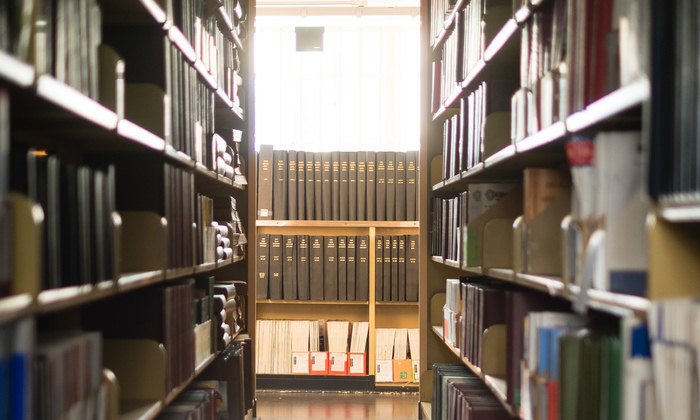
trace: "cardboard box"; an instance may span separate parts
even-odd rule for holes
[[[329,375],[348,375],[348,353],[344,352],[333,352],[329,354]]]
[[[329,370],[329,356],[328,352],[310,352],[310,364],[309,373],[316,375],[324,375],[328,374]]]
[[[411,359],[407,359],[399,360],[395,359],[392,361],[393,365],[392,367],[393,371],[393,382],[400,383],[412,382],[413,378],[412,367],[412,363]]]
[[[310,370],[310,352],[292,352],[292,359],[291,370],[292,374],[309,374]]]
[[[393,365],[392,360],[376,360],[375,378],[375,382],[379,383],[384,382],[393,382]]]
[[[361,375],[363,376],[367,374],[367,368],[366,370],[367,362],[367,353],[348,353],[348,375]]]

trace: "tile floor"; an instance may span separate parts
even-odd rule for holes
[[[418,393],[334,392],[267,391],[257,391],[257,420],[371,420],[375,419],[388,420],[418,420]]]

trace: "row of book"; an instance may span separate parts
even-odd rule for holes
[[[433,364],[433,392],[431,408],[431,418],[443,420],[476,420],[480,419],[499,420],[506,420],[512,417],[499,401],[484,384],[482,380],[463,365],[449,364]]]
[[[397,301],[418,302],[418,235],[375,235],[375,301]]]
[[[257,330],[256,372],[264,374],[317,374],[366,375],[366,357],[369,328],[369,323],[364,321],[284,320],[260,320],[256,320]]]
[[[196,194],[197,252],[196,264],[210,263],[222,260],[244,256],[247,239],[244,228],[239,216],[236,204],[236,200],[233,196],[212,198],[201,194]]]
[[[262,145],[258,157],[258,219],[293,220],[363,220],[394,221],[417,220],[418,210],[417,190],[419,174],[418,151],[400,152],[347,152],[343,151],[321,152],[274,150],[271,145]]]
[[[94,99],[98,98],[98,47],[101,42],[102,11],[98,2],[93,0],[85,1],[72,0],[68,1],[49,0],[41,2],[4,2],[0,7],[0,49],[10,52],[21,60],[33,64],[38,74],[48,74],[80,91]]]
[[[494,0],[486,2],[467,2],[455,16],[453,27],[448,30],[444,43],[440,60],[432,61],[432,84],[431,109],[433,113],[437,112],[447,99],[461,90],[461,84],[484,57],[485,50],[488,45],[509,18],[513,16],[511,6],[508,0]],[[441,13],[440,10],[445,7],[444,2],[435,2],[431,11],[436,16]],[[444,19],[434,22],[438,26],[431,29],[433,33],[441,31],[445,24]],[[454,5],[452,1],[448,9],[451,13]]]
[[[41,266],[42,290],[82,284],[92,284],[116,278],[118,268],[115,263],[115,231],[119,224],[116,214],[116,198],[115,166],[110,164],[89,166],[64,158],[52,152],[37,148],[26,149],[18,147],[12,149],[9,158],[9,186],[11,190],[22,194],[41,206],[44,213],[44,222],[41,227],[43,241],[41,261],[36,262]]]
[[[0,410],[5,418],[10,418],[22,420],[32,420],[32,408],[36,407],[33,397],[34,393],[33,385],[30,379],[33,374],[32,366],[35,347],[35,322],[33,318],[22,318],[18,320],[0,325],[0,390]]]
[[[661,79],[663,84],[659,89],[666,91],[664,101],[660,103],[658,121],[654,123],[654,133],[655,151],[664,158],[654,156],[655,163],[653,171],[659,176],[656,189],[666,201],[673,203],[697,203],[700,186],[700,173],[697,156],[700,149],[698,137],[698,122],[694,115],[698,115],[700,91],[698,89],[698,49],[692,40],[696,38],[696,21],[698,14],[696,3],[684,0],[677,0],[664,5],[658,12],[667,15],[668,25],[659,31],[659,38],[664,31],[664,45],[674,45],[670,52],[660,52],[657,56],[654,71],[662,72],[661,68],[668,69],[669,75]],[[669,138],[664,141],[666,134]]]
[[[465,240],[467,239],[467,226],[475,221],[503,198],[507,193],[516,188],[514,183],[502,182],[504,183],[478,183],[470,184],[468,190],[461,193],[455,198],[445,199],[437,197],[433,197],[431,236],[431,255],[454,261],[464,261],[466,256]]]
[[[397,328],[377,328],[375,332],[376,336],[375,349],[375,381],[379,383],[387,382],[402,383],[406,383],[410,382],[415,383],[419,382],[419,363],[420,359],[419,354],[419,329]]]
[[[648,3],[643,1],[603,0],[594,3],[578,0],[548,2],[542,5],[526,23],[522,30],[520,68],[520,88],[513,96],[513,120],[518,122],[513,132],[513,141],[517,141],[542,129],[557,121],[563,121],[568,115],[585,107],[606,94],[648,73],[648,57],[645,51],[649,38]]]
[[[252,406],[252,382],[251,339],[243,339],[234,342],[224,350],[220,356],[184,391],[172,402],[162,410],[157,418],[164,420],[186,419],[193,418],[203,420],[216,420],[224,418],[234,420],[243,420],[245,415]]]
[[[448,118],[443,125],[443,179],[448,179],[461,173],[477,165],[485,159],[509,144],[508,140],[510,124],[510,109],[509,94],[515,90],[515,82],[508,80],[481,82],[474,90],[460,100],[460,113]]]
[[[166,393],[173,389],[192,376],[195,367],[194,304],[194,280],[189,279],[174,285],[150,288],[136,292],[125,294],[87,306],[84,310],[84,327],[88,330],[102,331],[104,337],[112,339],[135,338],[147,338],[163,344],[167,353],[165,375],[165,385]],[[120,317],[115,317],[114,313],[120,313]]]
[[[258,234],[257,259],[256,295],[258,299],[313,300],[348,300],[367,301],[369,297],[369,236],[331,236]]]

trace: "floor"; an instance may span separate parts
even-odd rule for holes
[[[418,393],[387,393],[341,392],[258,391],[257,396],[257,420],[285,420],[289,419],[304,420],[368,420],[372,419],[393,420],[418,420]]]

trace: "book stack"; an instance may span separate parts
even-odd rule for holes
[[[10,52],[21,60],[35,65],[38,75],[47,74],[94,99],[98,99],[98,48],[102,40],[101,26],[102,20],[102,11],[97,1],[47,1],[39,4],[32,2],[7,2],[0,6],[0,31],[3,35],[0,44],[0,49]]]
[[[461,343],[460,337],[462,333],[461,323],[462,311],[462,293],[460,285],[460,279],[446,279],[446,285],[445,292],[446,296],[445,303],[443,307],[443,339],[449,344],[455,347],[461,347],[456,343]]]
[[[98,413],[102,414],[106,412],[106,401],[99,395],[102,382],[102,339],[99,332],[89,332],[76,331],[72,332],[48,333],[39,334],[34,359],[34,383],[33,418],[60,418],[69,414],[78,418],[88,418]],[[27,413],[31,411],[29,407],[25,407]],[[15,403],[9,403],[11,408]],[[13,414],[20,415],[21,411]]]
[[[505,288],[477,281],[468,281],[460,285],[462,297],[460,313],[461,313],[461,329],[460,354],[476,366],[482,366],[484,357],[483,337],[485,332],[488,328],[496,325],[505,324]],[[503,349],[493,349],[494,354],[496,350],[500,351]]]
[[[463,365],[439,364],[433,364],[434,377],[431,418],[452,420],[485,419],[504,420],[512,418],[509,413],[493,395],[480,378],[471,372]]]
[[[115,165],[90,166],[64,158],[50,151],[34,148],[24,149],[18,147],[11,150],[9,186],[11,190],[24,194],[43,208],[45,220],[42,226],[44,242],[41,265],[43,269],[43,290],[83,284],[93,284],[107,280],[115,279],[119,270],[115,262],[116,245],[115,230],[120,225],[116,217],[115,192]]]
[[[258,219],[293,220],[360,220],[395,221],[417,220],[417,209],[416,204],[418,172],[418,155],[417,151],[401,152],[347,152],[343,151],[321,152],[275,150],[269,145],[262,145],[258,157]]]
[[[454,7],[457,2],[453,0],[443,0],[435,2],[431,6],[431,39],[437,38],[441,31],[444,27],[444,22],[447,17],[452,11]]]
[[[433,213],[431,229],[431,254],[448,260],[461,262],[466,260],[468,255],[467,248],[467,227],[476,221],[485,213],[508,195],[512,191],[516,190],[517,184],[504,182],[505,183],[473,183],[468,186],[468,190],[460,193],[457,197],[446,199],[438,197],[433,197]]]
[[[418,235],[375,235],[376,242],[375,255],[376,259],[375,276],[375,297],[376,301],[418,302],[418,273],[417,269],[418,251]]]
[[[530,312],[527,316],[527,322],[525,331],[526,349],[523,356],[522,369],[524,379],[521,391],[521,412],[524,418],[582,418],[621,418],[623,388],[620,373],[622,366],[622,353],[621,340],[616,334],[606,333],[602,327],[596,327],[593,319],[562,312]]]
[[[368,322],[362,321],[351,322],[339,320],[335,321],[285,320],[256,320],[258,334],[256,358],[257,373],[275,374],[350,375],[365,375],[367,371],[366,366],[367,361],[366,354],[369,327]]]
[[[239,337],[230,345],[209,365],[190,389],[195,390],[216,390],[217,398],[217,412],[223,415],[215,418],[226,418],[234,420],[244,420],[246,413],[253,407],[253,394],[252,390],[253,380],[253,367],[251,339]]]
[[[119,162],[116,166],[116,187],[117,207],[120,211],[149,211],[166,218],[168,222],[167,261],[167,268],[190,267],[194,265],[195,257],[196,232],[192,229],[196,220],[195,209],[194,176],[191,172],[167,163],[159,163],[135,156]],[[147,184],[142,183],[145,176],[151,181]]]
[[[572,204],[572,218],[581,233],[575,239],[583,244],[574,251],[577,261],[581,261],[603,250],[604,260],[593,264],[595,274],[590,282],[582,280],[585,272],[592,268],[579,263],[571,279],[574,283],[593,288],[627,294],[645,296],[647,288],[647,235],[646,220],[650,207],[650,200],[642,182],[643,162],[641,133],[634,131],[620,132],[600,132],[595,135],[581,135],[573,137],[566,145],[573,187]]]
[[[33,318],[25,318],[17,321],[0,325],[0,384],[2,384],[2,392],[0,392],[0,407],[3,407],[3,414],[17,419],[26,420],[36,418],[32,410],[37,408],[32,396],[36,389],[32,381],[35,374],[32,365],[35,349],[35,324]],[[90,371],[86,368],[85,372]]]
[[[418,341],[419,333],[418,329],[396,328],[376,328],[375,358],[376,362],[375,371],[375,378],[376,382],[392,382],[397,383],[416,382],[419,380],[418,371],[419,354]]]
[[[367,236],[323,236],[259,234],[258,239],[256,293],[258,299],[315,300],[367,301],[369,297],[369,249]]]
[[[153,287],[141,291],[120,295],[85,307],[83,321],[86,330],[101,331],[105,338],[141,338],[150,339],[163,344],[167,353],[165,381],[166,393],[190,378],[194,371],[195,344],[194,339],[194,312],[193,308],[194,280],[185,280],[182,284],[160,287]],[[120,313],[120,317],[115,317],[114,313]],[[126,312],[123,308],[130,308]]]

